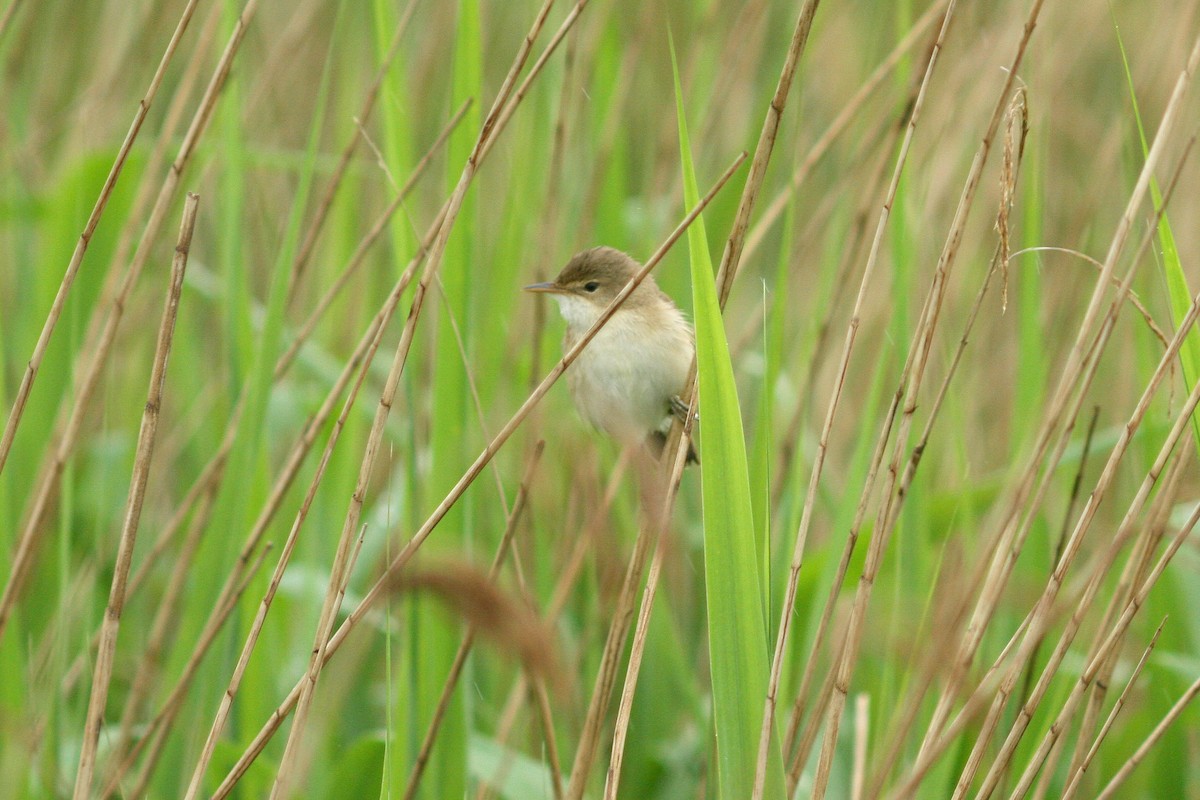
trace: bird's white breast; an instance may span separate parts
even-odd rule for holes
[[[587,421],[620,441],[641,442],[650,431],[659,430],[667,416],[670,398],[682,390],[693,353],[691,330],[678,308],[666,303],[648,308],[619,309],[585,348],[568,372],[568,381],[576,406]],[[583,298],[559,295],[555,298],[568,325],[567,342],[568,347],[594,323],[601,311]]]

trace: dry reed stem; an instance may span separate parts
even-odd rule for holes
[[[358,124],[343,149],[323,195],[318,203],[313,218],[294,260],[286,294],[288,306],[293,302],[318,238],[359,141],[358,130],[372,114],[383,82],[398,52],[401,41],[416,8],[418,0],[409,0],[398,21],[391,40],[369,87],[358,112],[354,117]],[[415,175],[420,169],[413,169]]]
[[[1105,800],[1112,797],[1119,787],[1133,770],[1145,757],[1150,750],[1170,725],[1183,711],[1191,701],[1200,691],[1200,679],[1196,680],[1185,692],[1155,728],[1143,743],[1113,777],[1103,791],[1097,796],[1097,800]]]
[[[841,358],[823,422],[795,541],[775,645],[766,704],[772,709],[775,705],[783,659],[786,649],[806,541],[811,525],[817,490],[828,448],[829,435],[838,409],[861,319],[862,309],[867,290],[871,284],[891,210],[925,98],[941,46],[952,19],[957,0],[950,0],[936,41],[933,47],[907,123],[860,283],[845,336]],[[868,485],[873,484],[874,474],[868,476]],[[864,498],[871,493],[866,489]]]
[[[1017,656],[1018,664],[1027,661],[1045,629],[1044,617],[1055,599],[1067,570],[1077,554],[1099,504],[1106,494],[1120,460],[1147,410],[1154,391],[1173,365],[1174,359],[1200,308],[1199,293],[1180,326],[1125,427],[1065,546],[1049,582],[1034,608],[1034,615],[1030,631]],[[1003,683],[994,705],[994,710],[978,739],[971,758],[959,784],[961,792],[966,792],[974,773],[973,764],[977,764],[991,733],[1000,708],[1010,695],[1018,675],[1011,671]],[[1140,509],[1166,463],[1170,446],[1174,445],[1189,420],[1182,416],[1177,420],[1165,445],[1139,492],[1119,530],[1124,531],[1136,509]],[[1001,752],[1001,760],[1015,746],[1028,720],[1023,712]],[[1097,357],[1115,324],[1115,313],[1110,312],[1096,348]],[[985,780],[985,789],[990,790],[1000,778],[995,766]],[[1133,273],[1131,268],[1115,304],[1122,298]],[[1166,119],[1160,133],[1169,129]],[[1195,53],[1200,57],[1200,38]],[[1189,403],[1193,408],[1196,401],[1189,397]]]
[[[150,745],[133,788],[124,795],[130,797],[146,797],[148,785],[167,742],[166,735],[187,698],[185,692],[175,692],[168,700],[161,712],[152,720],[146,733],[113,771],[106,782],[101,797],[109,797],[117,792],[118,785],[146,745]],[[225,617],[230,614],[260,569],[273,548],[273,543],[268,542],[258,554],[245,572],[240,583],[235,586],[220,614]],[[214,630],[206,640],[196,646],[205,650],[210,647],[218,632]],[[155,731],[162,734],[152,738]]]
[[[1086,471],[1094,437],[1100,414],[1100,405],[1095,405],[1085,434],[1078,464],[1071,487],[1054,551],[1051,557],[1049,567],[1053,568],[1061,556],[1077,506],[1082,489],[1083,477]],[[1032,652],[1024,670],[1019,698],[1022,704],[1028,700],[1033,686],[1035,667],[1039,661],[1041,641]],[[1048,756],[1043,776],[1048,779],[1054,763],[1062,749],[1062,742],[1058,741]],[[1169,490],[1163,491],[1173,496],[1175,487],[1170,481],[1174,479],[1178,472],[1177,466],[1183,462],[1177,458],[1167,483]],[[1109,610],[1110,614],[1124,598],[1115,592],[1110,600]],[[1039,791],[1035,789],[1035,796],[1043,795],[1048,787],[1043,785]],[[1147,537],[1140,537],[1135,543],[1135,548],[1145,541]],[[1100,628],[1105,628],[1110,620],[1106,617]],[[1156,501],[1156,505],[1166,510],[1166,506]],[[1005,790],[1002,783],[1001,794]]]
[[[1072,421],[1059,439],[1057,446],[1047,463],[1058,464],[1069,440],[1070,433],[1077,418],[1087,389],[1094,375],[1099,356],[1115,325],[1121,299],[1127,295],[1135,269],[1131,268],[1119,284],[1117,297],[1112,303],[1100,329],[1085,353],[1083,372],[1083,384],[1077,393],[1073,405],[1065,411],[1061,408],[1055,413]],[[997,598],[1002,588],[987,582],[993,579],[985,576],[983,571],[996,570],[995,564],[1009,530],[1006,526],[985,550],[989,554],[980,564],[980,570],[972,579],[973,584],[983,584],[983,593],[993,592]],[[928,728],[926,736],[911,774],[920,775],[931,766],[931,760],[948,747],[950,737],[944,735],[938,740]],[[973,651],[963,651],[960,647],[960,655],[938,705],[948,707],[959,684],[965,677],[973,660]],[[1042,480],[1037,487],[1029,507],[1034,508],[1040,507],[1052,470],[1048,469],[1042,473]],[[1132,261],[1136,265],[1153,239],[1153,227],[1148,227]],[[982,626],[976,631],[986,628],[988,616],[983,616],[977,599],[975,612],[976,618],[971,624]],[[1008,540],[1009,558],[1014,561],[1020,550],[1021,539],[1015,542]],[[1168,188],[1168,198],[1173,190],[1180,172],[1178,167]],[[1027,532],[1031,517],[1025,520],[1025,527],[1020,531],[1022,538]],[[1025,478],[1026,482],[1033,482],[1033,474],[1028,474]],[[1180,168],[1187,155],[1186,150],[1179,163]],[[974,648],[978,648],[979,639],[970,644]],[[1019,489],[1029,491],[1029,485],[1024,485]],[[1036,470],[1036,459],[1030,469]],[[987,561],[988,557],[994,561],[990,566]],[[937,745],[930,745],[930,741],[936,741]],[[1026,621],[1032,617],[1032,611]],[[972,634],[968,628],[968,637]],[[908,786],[915,786],[915,781]],[[994,708],[992,714],[998,713]]]
[[[130,583],[129,593],[136,592],[184,521],[192,506],[204,491],[214,491],[223,476],[223,470],[234,441],[243,406],[240,402],[230,416],[226,432],[221,444],[178,506],[170,521],[164,527]],[[279,380],[287,371],[337,293],[344,286],[348,276],[359,265],[390,215],[399,205],[398,199],[377,225],[360,244],[332,289],[326,293],[303,327],[296,333],[290,346],[275,364],[275,379]],[[415,167],[406,188],[423,172],[434,154],[463,115],[469,102],[468,100],[426,152]],[[201,38],[206,40],[215,29],[215,23],[221,16],[214,13],[209,18]],[[187,94],[182,89],[176,96],[168,115],[169,121],[182,107],[181,99]],[[324,220],[323,215],[310,225],[308,236],[314,240]],[[161,157],[161,147],[157,147],[146,172],[153,172],[155,159]],[[194,76],[198,71],[192,68],[201,64],[198,58],[189,64],[188,75]],[[300,268],[303,250],[292,264],[293,273]],[[332,196],[336,181],[332,181],[328,192]],[[134,207],[145,203],[140,194]],[[165,131],[174,129],[174,124],[164,124]],[[231,577],[229,587],[236,585],[236,577]],[[319,414],[320,421],[316,426],[323,424],[324,416]],[[350,360],[357,362],[360,351]],[[118,245],[118,254],[124,249],[124,245]],[[135,211],[130,217],[141,216]],[[71,675],[77,671],[73,665]],[[165,144],[165,137],[158,144]],[[373,324],[380,324],[378,317]],[[365,340],[359,347],[366,347]],[[116,261],[124,260],[118,255]],[[369,111],[364,102],[364,110]],[[402,189],[401,196],[407,193]],[[188,83],[186,75],[184,83]]]
[[[748,257],[755,252],[775,223],[781,218],[789,203],[815,166],[847,128],[866,102],[927,31],[942,12],[949,0],[937,0],[916,20],[906,34],[870,74],[811,146],[800,165],[794,170],[787,186],[780,190],[763,211],[759,219],[747,234],[743,257]]]
[[[1190,462],[1191,440],[1187,438],[1174,454],[1139,532],[1135,535],[1131,525],[1119,527],[1108,549],[1093,559],[1096,563],[1082,573],[1091,576],[1065,629],[1060,636],[1060,644],[1043,668],[1043,681],[1048,682],[1061,664],[1065,653],[1098,591],[1100,582],[1107,577],[1120,551],[1131,537],[1134,541],[1122,578],[1110,597],[1110,603],[1100,624],[1085,663],[1097,663],[1093,676],[1081,692],[1097,687],[1119,655],[1120,638],[1108,645],[1108,656],[1098,660],[1097,655],[1107,639],[1106,635],[1125,606],[1134,588],[1128,574],[1142,567],[1149,568],[1149,557],[1160,540],[1165,529],[1185,466]],[[1057,745],[1081,698],[1071,695],[1047,732],[1038,750],[1027,763],[1026,772],[1040,768],[1048,771],[1053,748]],[[1031,691],[1027,686],[1022,702],[1020,725],[1027,725],[1026,712],[1031,716],[1048,688],[1040,684]],[[1026,682],[1032,676],[1036,648],[1026,667]],[[1090,729],[1085,733],[1082,727],[1077,737],[1090,739]],[[1139,586],[1144,575],[1139,575],[1135,583]],[[1021,791],[1026,793],[1030,787],[1027,783]],[[1028,783],[1032,782],[1034,775],[1028,774]]]
[[[1024,635],[1025,637],[1014,659],[1014,665],[1009,671],[1001,682],[996,700],[992,704],[982,728],[984,733],[980,734],[976,745],[967,761],[967,765],[960,781],[959,792],[964,792],[971,784],[965,779],[969,771],[972,776],[983,756],[983,747],[979,743],[990,735],[991,730],[995,728],[1002,709],[1001,697],[1007,698],[1015,681],[1015,675],[1028,660],[1032,651],[1037,645],[1045,630],[1048,630],[1050,624],[1049,615],[1052,611],[1052,603],[1043,608],[1039,603],[1031,611],[1027,618],[1029,626]],[[913,766],[913,772],[920,771],[920,766],[924,760],[934,757],[936,753],[942,752],[949,743],[947,736],[943,736],[938,745],[929,747],[929,752],[925,752],[926,746],[922,747],[922,752],[918,753],[917,766]],[[1113,314],[1105,320],[1106,325],[1100,333],[1090,349],[1090,354],[1098,353],[1111,330],[1111,326],[1116,322]],[[960,661],[949,683],[956,688],[965,674],[967,663]],[[1160,362],[1156,378],[1160,380],[1168,371],[1169,367],[1165,367],[1172,359],[1170,350]],[[1073,420],[1079,412],[1079,408],[1084,392],[1080,392],[1073,409],[1068,416]],[[1067,435],[1064,434],[1053,461],[1056,463],[1061,455],[1062,447],[1066,446]],[[1076,547],[1069,546],[1064,548],[1064,557],[1073,558]],[[1157,387],[1158,380],[1153,380],[1151,385],[1147,387],[1146,396],[1150,396]],[[1194,321],[1199,308],[1193,303],[1192,309],[1189,313],[1190,320]],[[1093,489],[1090,499],[1090,504],[1098,503],[1097,489]],[[949,687],[940,697],[940,704],[949,697]],[[1182,341],[1182,336],[1179,341],[1173,343],[1176,352]],[[1135,412],[1132,419],[1140,421],[1141,414]],[[1132,278],[1132,270],[1122,286],[1127,287],[1129,278]],[[1066,567],[1068,564],[1060,562],[1056,567]],[[1127,425],[1125,434],[1133,433]],[[1055,575],[1051,575],[1051,584],[1056,581]],[[1088,374],[1086,379],[1090,380],[1092,372]],[[1087,507],[1085,507],[1084,515],[1088,515]],[[1200,294],[1195,300],[1200,303]],[[1147,242],[1150,235],[1147,230]],[[930,734],[926,732],[926,740]],[[1039,626],[1034,629],[1034,623]],[[1076,531],[1080,530],[1076,524]],[[988,590],[985,584],[984,591]]]
[[[643,657],[650,616],[657,587],[667,540],[664,530],[656,530],[653,540],[657,544],[648,572],[635,627],[620,700],[614,725],[609,763],[607,771],[603,796],[604,800],[616,800],[635,691]]]
[[[941,736],[932,743],[926,752],[920,756],[903,777],[903,782],[887,796],[890,800],[913,797],[935,760],[952,745],[980,711],[984,708],[990,694],[999,684],[1003,667],[1015,650],[1030,621],[1030,617],[1026,615],[991,666],[981,678],[975,691],[969,696],[956,716],[946,727]]]
[[[363,376],[382,339],[383,332],[401,297],[426,255],[443,217],[439,214],[416,253],[360,339],[359,343],[316,413],[312,415],[290,453],[263,508],[247,536],[233,571],[228,576],[197,645],[150,731],[164,738],[169,732],[169,725],[160,725],[169,708],[176,707],[186,692],[209,646],[234,607],[224,602],[233,593],[240,593],[239,581],[306,457],[350,379],[361,366]],[[221,470],[233,445],[242,406],[240,402],[231,416],[222,445],[204,470],[199,485],[211,474],[214,484],[221,479]],[[311,326],[299,334],[291,349],[282,355],[276,364],[275,379],[280,379],[286,372],[305,337],[315,326],[315,314]],[[355,255],[360,259],[366,248],[359,246]],[[378,233],[373,230],[369,238]]]
[[[1095,267],[1098,272],[1103,269],[1103,265],[1100,261],[1074,249],[1052,246],[1039,246],[1021,249],[1011,254],[1010,259],[1026,253],[1051,252],[1061,253],[1074,256]],[[1157,324],[1137,293],[1130,290],[1128,301],[1141,316],[1152,334],[1165,346],[1169,338]],[[1121,283],[1114,275],[1110,280],[1110,285],[1117,289]]]
[[[147,398],[138,436],[124,521],[116,556],[110,594],[104,617],[91,687],[73,796],[77,800],[90,796],[100,734],[103,727],[121,617],[123,612],[132,559],[154,448],[166,374],[178,311],[178,307],[198,209],[198,195],[187,193],[181,228],[173,259],[169,289],[158,333]]]
[[[1112,593],[1109,604],[1099,625],[1088,654],[1089,661],[1094,658],[1102,643],[1103,632],[1111,628],[1125,604],[1152,565],[1153,554],[1165,533],[1170,511],[1164,504],[1162,518],[1154,520],[1145,536],[1139,537],[1132,550],[1116,586]],[[1073,774],[1086,757],[1087,742],[1091,740],[1120,652],[1115,649],[1097,675],[1089,695],[1088,704],[1078,730],[1076,745],[1067,773]]]
[[[922,709],[925,697],[931,685],[946,671],[956,643],[952,633],[960,627],[970,611],[972,586],[965,578],[960,551],[956,548],[949,550],[950,559],[944,559],[938,572],[937,581],[928,608],[933,611],[933,623],[928,629],[932,646],[921,648],[923,664],[916,672],[917,678],[915,690],[907,692],[904,710],[893,716],[888,725],[888,742],[878,747],[876,755],[871,758],[872,776],[865,797],[876,798],[882,795],[884,785],[908,741],[909,732]],[[1016,646],[1014,636],[1004,653]]]
[[[134,596],[150,574],[155,563],[165,552],[175,534],[187,520],[195,505],[201,498],[216,493],[215,479],[224,464],[224,460],[214,460],[206,468],[188,491],[149,549],[143,561],[130,578],[127,595]],[[86,652],[78,654],[61,679],[61,691],[65,694],[73,691],[85,668]],[[98,626],[91,638],[89,649],[96,647],[99,640],[100,630]]]
[[[831,699],[816,780],[817,794],[823,796],[831,771],[836,737],[862,637],[867,609],[877,573],[922,455],[924,444],[914,447],[901,476],[899,469],[915,414],[918,393],[923,382],[934,335],[950,277],[986,160],[1010,101],[1016,76],[1041,8],[1041,1],[1033,4],[985,133],[974,158],[941,253],[892,406],[880,441],[885,440],[902,401],[902,411],[894,439],[893,454],[887,468],[887,482],[852,609],[847,632],[847,644],[838,661],[834,695]],[[1011,106],[1023,110],[1023,103]]]
[[[409,177],[386,208],[377,217],[371,227],[358,244],[341,272],[328,287],[317,302],[305,321],[297,330],[293,340],[276,365],[276,380],[289,369],[305,343],[314,331],[330,307],[363,263],[371,248],[386,229],[392,218],[412,191],[452,132],[462,120],[473,101],[469,99],[463,103],[414,167]],[[446,209],[444,205],[436,217],[420,247],[421,252],[425,253],[431,245],[432,239],[444,218]]]
[[[542,731],[542,742],[545,749],[545,759],[550,775],[554,800],[561,800],[564,790],[561,765],[547,686],[546,676],[534,671],[522,671],[523,675],[529,672],[533,680],[529,688],[530,703],[535,706]],[[512,564],[519,591],[531,609],[536,615],[536,607],[524,573],[520,549],[513,547],[512,552]],[[557,676],[557,693],[560,698],[566,695],[563,687],[571,683],[565,673],[561,673]],[[552,618],[547,618],[543,624],[550,630],[554,630]],[[543,443],[539,438],[537,447],[541,447]],[[555,619],[558,611],[554,611]]]
[[[1107,334],[1102,330],[1092,345],[1087,344],[1104,296],[1133,223],[1133,217],[1144,198],[1152,176],[1180,111],[1182,97],[1200,58],[1200,39],[1197,39],[1186,66],[1176,83],[1150,150],[1114,235],[1100,275],[1048,408],[1024,477],[1016,489],[996,542],[996,555],[980,596],[975,615],[965,635],[960,657],[963,675],[973,658],[985,630],[1028,532],[1032,514],[1021,524],[1019,518],[1035,482],[1038,465],[1045,456],[1074,386],[1084,375],[1084,384],[1089,382]],[[936,709],[922,745],[922,750],[934,739],[948,712],[950,692],[946,693]],[[1110,306],[1106,331],[1111,331],[1111,323],[1128,290],[1133,268]],[[1046,483],[1044,479],[1037,493],[1039,500]]]
[[[533,683],[530,687],[530,699],[536,705],[541,723],[555,800],[560,800],[563,793],[561,771],[545,676],[532,671]],[[449,303],[440,276],[436,276],[436,281],[466,375],[480,430],[486,438],[491,438],[485,418],[483,406],[459,327]],[[441,699],[422,752],[426,761],[432,749],[440,716],[446,712],[452,692],[471,646],[467,643],[456,655],[452,671]],[[512,554],[513,565],[519,589],[525,597],[530,597],[522,566],[519,550],[514,548]],[[499,500],[506,517],[510,514],[503,484],[503,478],[499,467],[493,459],[491,466],[497,485]],[[545,441],[538,440],[529,458],[535,460],[540,457]],[[416,775],[410,785],[410,792],[415,792],[420,775]]]
[[[653,528],[657,544],[646,581],[628,661],[622,693],[614,728],[610,760],[604,793],[604,800],[616,800],[633,701],[644,652],[649,623],[667,543],[667,529],[690,451],[691,431],[697,417],[694,408],[682,425],[674,421],[663,452],[673,454],[666,490],[663,494],[657,519],[647,513],[646,525]],[[643,469],[643,483],[648,487],[644,492],[644,505],[652,509],[659,499],[654,496],[652,484],[656,476]],[[694,385],[688,395],[695,397]]]
[[[857,542],[857,534],[848,537],[813,639],[788,721],[783,750],[785,755],[794,752],[788,774],[791,790],[795,787],[819,727],[817,716],[823,714],[832,687],[833,673],[828,674],[818,693],[818,705],[802,734],[799,727],[807,711],[809,691],[819,663],[818,654],[824,651],[825,638],[835,610],[837,600]],[[781,476],[775,488],[773,502],[777,502],[786,485],[782,478],[790,466],[808,408],[812,406],[816,374],[823,361],[825,345],[831,330],[835,308],[840,304],[841,292],[850,284],[848,280],[837,282],[834,301],[830,303],[819,329],[818,341],[807,369],[808,397],[797,405],[782,442],[779,467],[776,473]],[[849,277],[851,264],[859,258],[866,236],[866,224],[876,202],[866,200],[858,212],[855,233],[840,262],[839,275]],[[894,141],[879,148],[880,157],[876,174],[865,197],[873,197],[885,188],[886,168],[892,153],[897,149]],[[908,126],[918,87],[914,87],[914,94],[894,130],[897,137]],[[840,643],[831,651],[835,656],[840,650]]]
[[[869,739],[869,695],[861,693],[856,696],[853,757],[851,776],[851,800],[862,800],[865,786],[867,755]]]
[[[460,644],[448,673],[432,717],[415,759],[403,797],[407,800],[415,796],[446,712],[477,633],[475,626],[470,625]],[[530,457],[516,495],[511,512],[507,513],[507,523],[488,574],[488,580],[495,581],[506,558],[519,521],[527,502],[530,484],[544,449],[544,441],[539,440]]]
[[[1061,800],[1071,800],[1077,790],[1100,746],[1126,702],[1128,694],[1135,684],[1149,658],[1166,623],[1166,617],[1160,623],[1127,680],[1124,688],[1118,697],[1095,739],[1085,753],[1078,765],[1071,765],[1070,778],[1061,795]]]
[[[92,237],[120,176],[128,156],[149,111],[169,65],[194,13],[198,0],[189,0],[183,11],[147,89],[140,100],[132,121],[76,245],[24,373],[0,441],[0,475],[2,473],[34,381],[53,333]],[[0,23],[0,39],[19,2],[13,0]],[[0,609],[0,636],[4,627],[5,613]]]
[[[906,492],[920,456],[927,447],[936,421],[952,380],[965,352],[978,315],[1000,262],[1000,249],[997,245],[990,265],[979,288],[955,350],[934,400],[918,443],[913,448],[903,483]],[[876,795],[881,788],[880,783],[898,756],[910,725],[914,722],[922,701],[937,672],[941,671],[952,652],[943,652],[943,645],[950,650],[949,637],[938,637],[937,657],[930,662],[916,691],[910,693],[909,708],[901,717],[904,721],[899,726],[891,725],[893,747],[885,751],[887,755],[877,767],[877,778],[872,795]],[[833,586],[840,591],[850,553],[848,549],[844,554]],[[955,615],[952,624],[938,626],[941,631],[957,630],[963,619]],[[960,612],[965,616],[969,600],[965,598]]]
[[[235,606],[231,599],[245,589],[241,584],[267,529],[328,417],[352,376],[360,371],[364,374],[382,337],[381,315],[377,315],[318,410],[310,418],[301,436],[296,442],[275,482],[264,506],[248,534],[211,612],[175,685],[134,751],[122,764],[121,771],[125,770],[151,735],[164,739],[168,735],[175,711],[179,708],[204,657]],[[230,446],[237,427],[231,426],[227,431],[226,441],[215,459],[223,459],[229,454],[224,445]],[[401,294],[397,288],[381,312],[382,316],[394,310]]]
[[[778,675],[785,651],[805,545],[815,502],[815,494],[828,448],[828,438],[838,406],[859,324],[863,299],[871,280],[900,180],[930,80],[955,10],[956,2],[952,0],[948,6],[937,39],[934,44],[910,116],[864,271],[847,331],[837,378],[830,399],[797,533],[777,638],[772,670],[773,677],[768,702],[773,704],[778,685]],[[890,414],[870,468],[857,517],[865,511],[863,504],[871,493],[883,446],[891,427]],[[823,797],[832,763],[832,751],[823,747],[814,788],[814,798]],[[839,659],[843,665],[852,659],[856,647],[853,621],[857,615],[852,617],[852,626],[842,650],[851,658]],[[828,718],[834,719],[833,706],[837,706],[840,714],[839,696],[844,700],[848,685],[848,674],[843,686],[835,686]],[[826,743],[836,736],[836,721],[826,729]]]
[[[484,148],[504,126],[497,124],[502,110],[507,106],[518,75],[523,68],[554,1],[546,0],[536,16],[486,117],[451,198],[447,212],[427,258],[423,274],[416,287],[409,314],[384,387],[364,452],[359,475],[331,567],[330,590],[326,594],[317,627],[312,653],[280,764],[270,796],[272,800],[291,796],[299,784],[301,736],[321,669],[324,663],[323,653],[327,646],[337,610],[333,588],[343,579],[348,552],[349,534],[357,527],[378,449],[382,441],[384,429],[407,357],[426,293],[441,264],[447,242],[466,193],[472,182]],[[513,107],[519,102],[519,98],[513,98]]]
[[[329,639],[323,655],[326,662],[386,589],[389,576],[402,569],[440,521],[478,476],[482,470],[600,329],[657,264],[735,172],[745,158],[744,152],[722,175],[710,191],[685,217],[667,239],[618,295],[592,326],[559,361],[472,464],[398,555],[394,557],[382,575]],[[275,710],[221,785],[214,797],[218,799],[226,796],[295,706],[306,681],[301,680]]]
[[[245,29],[256,8],[258,0],[249,0],[234,26],[232,34],[160,190],[134,257],[123,278],[88,364],[79,371],[84,375],[76,390],[75,402],[50,462],[43,472],[32,500],[26,523],[14,552],[10,576],[0,600],[0,638],[23,590],[41,539],[43,522],[59,479],[78,438],[86,408],[97,386],[130,294],[149,256],[151,242],[157,236],[183,172],[194,153],[196,144],[206,128],[243,37]]]
[[[761,189],[774,148],[783,113],[800,58],[805,48],[814,17],[821,0],[805,0],[801,8],[774,94],[769,104],[730,233],[723,253],[716,280],[719,304],[723,308],[726,303],[738,270],[751,214]]]
[[[190,522],[187,534],[174,561],[163,595],[159,598],[150,631],[129,689],[129,694],[122,711],[118,739],[113,751],[119,753],[125,751],[132,737],[135,718],[142,713],[157,682],[162,665],[162,656],[181,619],[180,606],[197,551],[210,518],[216,495],[215,486],[210,486],[203,496]],[[134,580],[130,579],[129,596],[133,594]]]
[[[251,625],[228,686],[220,702],[214,721],[192,777],[186,796],[190,800],[199,792],[203,776],[229,713],[270,608],[299,537],[299,532],[314,499],[329,462],[381,340],[384,327],[376,326],[365,356],[356,370],[356,378],[347,395],[340,413],[334,424],[306,493],[297,511],[265,593]],[[344,592],[350,569],[347,564],[337,587],[337,592]],[[266,521],[256,526],[250,538],[257,540],[265,531]],[[305,446],[296,450],[306,453],[311,442],[307,435],[301,439]],[[285,489],[291,483],[289,478],[285,481],[277,482],[277,488]],[[268,502],[271,517],[278,505]],[[338,386],[339,391],[329,393],[331,397],[340,396],[342,387]],[[305,430],[315,436],[316,428],[311,426]],[[286,476],[294,475],[293,470],[285,471]],[[282,501],[282,490],[275,493]],[[298,468],[300,459],[292,459]],[[347,553],[348,563],[352,562]]]
[[[1024,798],[1041,769],[1049,777],[1051,753],[1062,744],[1062,738],[1086,694],[1098,685],[1100,678],[1120,654],[1120,647],[1128,630],[1128,622],[1120,629],[1106,619],[1098,631],[1096,653],[1087,657],[1087,666],[1044,735],[1042,740],[1028,761],[1012,794],[1013,798]],[[1170,510],[1170,498],[1175,498],[1175,490],[1191,449],[1184,444],[1172,464],[1165,485],[1154,500],[1151,516],[1165,516]],[[1094,593],[1093,586],[1100,584],[1116,553],[1113,557],[1098,567],[1088,586],[1070,623],[1078,629],[1077,621],[1093,598],[1085,593]],[[1037,695],[1032,693],[1021,710],[1021,724],[1029,724],[1024,719],[1025,709],[1030,708],[1030,715],[1037,707]],[[1153,539],[1157,523],[1146,528],[1134,545],[1135,552],[1141,543]],[[1056,651],[1043,673],[1052,677],[1062,659]],[[1069,645],[1068,632],[1063,632],[1062,637]],[[1121,601],[1121,609],[1125,607],[1128,601]],[[1194,522],[1186,526],[1188,530],[1194,527]],[[1105,637],[1104,631],[1113,631]],[[1100,654],[1100,648],[1104,648],[1104,655]],[[1081,729],[1080,736],[1085,736]]]
[[[805,0],[800,12],[776,87],[765,117],[759,139],[715,280],[719,307],[723,310],[736,276],[752,210],[762,187],[792,82],[808,37],[819,0]],[[774,692],[769,692],[756,771],[754,797],[761,797],[773,724]],[[692,403],[696,395],[696,361],[694,355],[689,372],[690,389],[682,399],[686,403]],[[647,618],[654,593],[650,589],[644,602]],[[612,779],[614,795],[617,780]],[[580,785],[577,790],[582,794],[583,789]],[[631,693],[634,687],[626,689]]]
[[[593,541],[603,522],[608,516],[623,479],[628,459],[628,451],[624,451],[613,470],[605,489],[600,504],[595,508],[583,527],[583,534],[576,537],[574,546],[552,592],[544,616],[548,625],[554,626],[565,605],[582,569],[589,542]],[[505,701],[493,738],[500,747],[506,744],[528,684],[525,674],[521,673]],[[490,786],[501,782],[506,772],[502,764],[502,772],[490,780],[481,780],[475,800],[488,800]]]
[[[1013,754],[1048,689],[1096,596],[1103,580],[1133,533],[1135,500],[1106,550],[1097,558],[1083,592],[1036,684],[1018,710],[1010,732],[994,760],[980,791],[980,796],[989,796],[999,784],[1002,775],[1008,771]],[[1095,676],[1116,650],[1123,637],[1123,630],[1121,636],[1104,640],[1109,653],[1102,659],[1093,657],[1047,731],[1038,747],[1030,758],[1015,790],[1023,796],[1028,790],[1038,770],[1072,719],[1084,694],[1094,681]],[[1162,510],[1167,510],[1182,470],[1182,464],[1190,453],[1189,440],[1185,441],[1166,466],[1168,472],[1149,515],[1156,518]],[[1144,526],[1142,537],[1149,535],[1153,526]],[[1002,683],[1000,693],[1004,694],[1008,684]]]

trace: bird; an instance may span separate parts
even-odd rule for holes
[[[692,327],[670,297],[647,275],[581,352],[566,377],[575,406],[585,421],[623,445],[646,446],[656,458],[661,456],[672,417],[685,421],[690,409],[680,400],[695,352]],[[567,325],[562,349],[569,351],[642,267],[633,257],[610,246],[589,248],[573,256],[554,280],[525,286],[525,291],[549,294],[556,302]],[[689,443],[688,463],[699,463],[694,447]]]

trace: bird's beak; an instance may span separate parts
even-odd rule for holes
[[[542,282],[529,285],[523,287],[523,291],[546,293],[562,293],[562,289],[556,284],[552,282]]]

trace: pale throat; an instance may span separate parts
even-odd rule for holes
[[[561,315],[567,324],[569,331],[576,336],[580,335],[592,326],[603,312],[604,308],[580,297],[572,295],[557,294],[553,296],[559,307]]]

